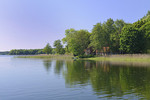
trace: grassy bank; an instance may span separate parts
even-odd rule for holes
[[[73,56],[71,55],[49,55],[44,54],[40,55],[29,55],[17,56],[17,58],[46,58],[47,60],[47,58],[60,59],[72,59]]]
[[[105,56],[98,57],[84,58],[80,58],[80,60],[88,60],[103,61],[107,61],[122,62],[150,62],[150,55],[146,54],[134,54],[130,55],[126,54],[127,55],[115,55],[107,56],[103,57]],[[44,58],[48,59],[46,58],[59,59],[72,59],[73,57],[73,55],[47,55],[43,54],[45,55],[41,54],[43,55],[29,55],[21,56],[17,56],[17,58]]]
[[[150,62],[150,55],[145,54],[144,56],[144,54],[140,55],[136,54],[138,55],[135,54],[133,55],[114,55],[103,57],[98,57],[86,58],[86,60],[90,60],[101,61],[114,61],[127,62]]]

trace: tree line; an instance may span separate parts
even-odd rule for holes
[[[9,54],[10,55],[33,55],[40,54],[44,54],[43,50],[41,49],[20,49],[16,50],[18,49],[14,49],[10,51]]]
[[[84,56],[85,54],[85,49],[90,48],[92,48],[93,52],[97,51],[102,52],[104,47],[108,47],[109,49],[109,53],[115,53],[119,54],[121,53],[125,54],[146,53],[150,52],[150,11],[148,11],[148,12],[144,17],[137,21],[133,23],[126,23],[124,20],[120,19],[114,20],[110,18],[106,22],[100,23],[100,22],[93,26],[93,28],[91,32],[82,29],[80,30],[76,30],[72,28],[70,29],[65,30],[65,37],[61,40],[56,40],[53,45],[55,47],[53,48],[51,47],[49,43],[42,49],[28,50],[11,50],[9,54],[18,54],[16,55],[23,54],[61,54],[70,53],[76,56]],[[63,43],[66,46],[64,47],[63,48]]]
[[[4,51],[6,52],[0,52],[0,55],[8,55],[9,53],[9,51]]]
[[[86,30],[83,30],[67,29],[65,32],[66,37],[62,39],[63,43],[67,44],[65,48],[66,52],[70,52],[74,54],[75,55],[84,55],[84,50],[88,48],[92,48],[95,51],[103,51],[103,47],[109,47],[109,52],[112,53],[124,53],[122,54],[147,53],[150,49],[150,11],[148,11],[147,15],[142,18],[136,22],[132,23],[127,23],[122,20],[117,19],[116,21],[110,18],[106,22],[102,23],[98,23],[95,25],[94,26],[91,32],[91,33]]]
[[[30,55],[45,54],[64,54],[65,52],[65,48],[64,50],[62,43],[61,45],[61,40],[56,40],[54,43],[54,48],[51,47],[49,43],[47,43],[47,45],[42,49],[14,49],[9,52],[9,55]]]

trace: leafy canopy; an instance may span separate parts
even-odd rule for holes
[[[56,40],[55,42],[54,40],[54,45],[55,49],[54,49],[57,54],[64,54],[65,52],[65,51],[63,47],[63,45],[62,45],[60,40]]]
[[[45,52],[47,54],[51,54],[52,53],[52,49],[49,43],[46,43],[48,44],[44,47],[43,52]]]

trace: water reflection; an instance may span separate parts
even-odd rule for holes
[[[56,60],[54,68],[55,75],[56,74],[60,75],[60,73],[61,73],[63,69],[64,61],[62,60]]]
[[[64,73],[64,74],[66,85],[66,86],[70,87],[68,86],[74,86],[79,84],[84,85],[86,85],[88,83],[89,77],[90,74],[87,72],[89,71],[84,68],[85,62],[83,61],[66,61],[66,69]]]
[[[55,63],[54,70],[55,74],[60,74],[62,73],[64,77],[66,85],[66,87],[74,87],[78,86],[82,88],[83,87],[89,85],[91,86],[96,96],[106,98],[111,98],[109,99],[116,97],[117,99],[122,98],[130,98],[134,99],[136,98],[140,99],[144,98],[146,99],[150,99],[150,95],[149,97],[150,91],[150,68],[148,67],[137,67],[133,64],[125,64],[127,65],[121,64],[115,64],[108,62],[85,61],[70,61],[64,60],[66,61],[60,60],[62,61],[57,60]],[[49,69],[51,65],[51,61],[45,61],[44,64],[46,69],[49,70]]]
[[[45,68],[47,72],[49,72],[52,65],[52,60],[43,60],[43,63]]]

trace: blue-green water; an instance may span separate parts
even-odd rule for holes
[[[149,64],[122,64],[105,62],[85,61],[60,60],[37,59],[19,58],[14,58],[11,56],[0,56],[0,100],[98,100],[96,99],[105,100],[110,99],[114,100],[119,99],[133,100],[146,99],[150,99],[150,68]]]

